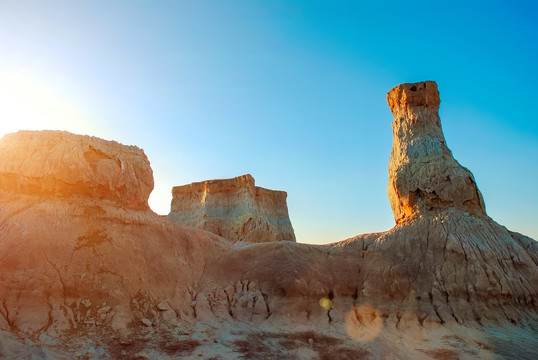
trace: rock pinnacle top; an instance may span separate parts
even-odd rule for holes
[[[439,108],[440,100],[437,85],[434,81],[423,81],[425,82],[413,83],[407,83],[401,84],[393,88],[387,95],[387,101],[394,116],[405,116],[405,113],[411,111],[417,107],[430,108],[435,111]]]

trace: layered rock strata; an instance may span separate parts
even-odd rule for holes
[[[535,342],[532,338],[538,329],[538,269],[536,241],[506,229],[487,216],[482,198],[471,173],[453,158],[443,136],[438,115],[439,98],[436,84],[432,82],[400,85],[389,92],[388,102],[394,115],[394,142],[389,171],[389,195],[397,225],[387,232],[361,235],[343,242],[322,246],[288,243],[259,244],[235,249],[209,264],[197,293],[198,303],[206,318],[261,322],[260,318],[283,327],[292,328],[305,324],[340,328],[348,336],[362,343],[374,342],[370,349],[387,346],[388,352],[373,358],[393,357],[397,347],[385,343],[387,334],[402,334],[405,341],[418,349],[426,334],[444,332],[443,338],[458,339],[458,343],[444,343],[438,339],[432,343],[438,348],[426,351],[432,358],[457,358],[460,353],[482,357],[506,351],[517,357],[530,359],[538,353],[530,351],[529,345],[519,349],[501,346],[490,331],[497,326],[503,326],[503,335],[528,331],[526,341]],[[407,353],[396,358],[423,358],[419,355]]]
[[[174,187],[172,191],[173,197],[171,205],[171,211],[167,219],[181,225],[193,227],[205,230],[234,241],[257,243],[275,241],[295,241],[295,236],[289,216],[286,202],[287,192],[271,190],[255,186],[255,179],[248,174],[236,178],[211,180]]]
[[[472,173],[456,161],[447,146],[442,130],[438,112],[440,101],[437,85],[433,80],[418,83],[402,84],[392,89],[387,95],[387,101],[394,116],[392,124],[393,132],[393,143],[389,166],[389,175],[388,194],[396,222],[398,223],[423,212],[454,208],[460,209],[474,215],[485,215],[485,205]]]

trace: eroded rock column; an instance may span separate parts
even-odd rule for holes
[[[389,91],[387,100],[394,117],[392,124],[393,132],[393,145],[389,165],[388,195],[396,222],[400,223],[421,213],[437,211],[452,207],[466,211],[473,215],[485,215],[485,205],[472,173],[456,161],[446,143],[442,130],[438,112],[440,101],[437,84],[431,80],[425,82],[402,84]]]

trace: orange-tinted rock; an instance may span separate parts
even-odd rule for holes
[[[437,211],[449,208],[457,208],[479,216],[485,215],[485,205],[472,173],[455,160],[445,141],[438,112],[440,101],[436,83],[432,81],[410,84],[402,84],[392,89],[387,95],[387,101],[394,116],[393,127],[393,143],[389,166],[388,195],[397,224],[423,212]]]
[[[275,191],[255,186],[255,179],[248,174],[236,178],[211,180],[174,187],[172,191],[173,195],[170,214],[166,218],[181,225],[200,228],[231,240],[257,243],[273,241],[295,241],[295,235],[289,218],[286,200],[287,194],[283,191]]]
[[[61,131],[21,131],[6,135],[0,140],[0,153],[2,157],[0,164],[0,191],[54,198],[77,198],[103,200],[120,207],[135,209],[149,209],[147,201],[154,185],[152,171],[148,160],[142,149],[135,146],[126,146],[115,142],[88,136],[77,135]]]
[[[152,323],[173,322],[173,317],[190,316],[192,300],[188,290],[200,275],[207,259],[221,252],[226,243],[209,233],[193,229],[185,229],[160,217],[148,208],[147,199],[154,183],[149,162],[141,149],[92,137],[52,131],[25,132],[6,135],[0,142],[0,299],[0,329],[27,332],[44,332],[51,335],[76,329],[102,327],[123,329],[148,317]],[[165,300],[171,305],[169,311],[155,311],[157,305]]]
[[[404,117],[413,118],[413,113],[420,109],[429,109],[433,112],[437,112],[440,104],[440,99],[437,84],[433,81],[423,81],[425,82],[401,84],[392,89],[387,95],[387,101],[392,112],[395,118]]]

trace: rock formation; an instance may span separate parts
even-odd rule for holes
[[[449,359],[538,358],[538,248],[536,241],[502,227],[486,215],[484,203],[471,173],[455,161],[446,145],[437,113],[439,101],[436,83],[402,84],[389,92],[388,101],[394,116],[394,142],[389,171],[389,195],[397,224],[390,231],[362,235],[330,245],[310,245],[287,241],[252,242],[272,240],[261,225],[264,218],[288,219],[284,193],[257,189],[251,176],[198,183],[174,189],[172,214],[190,215],[197,227],[216,213],[211,230],[224,236],[167,221],[147,209],[147,196],[153,182],[148,161],[140,149],[98,139],[57,132],[19,132],[0,140],[0,283],[0,356],[9,359],[31,358],[142,359],[164,358],[247,359],[279,358],[302,359]]]
[[[444,140],[437,111],[440,103],[436,83],[402,84],[389,92],[388,101],[394,116],[394,143],[389,172],[389,194],[397,225],[388,232],[361,235],[343,242],[322,246],[288,243],[271,243],[239,248],[222,256],[207,266],[198,294],[205,317],[253,322],[265,315],[267,320],[284,328],[293,328],[306,324],[315,324],[319,329],[326,325],[342,329],[348,338],[355,338],[375,358],[457,358],[461,352],[466,356],[487,357],[492,355],[490,351],[530,359],[538,355],[526,346],[521,352],[499,339],[514,330],[531,344],[538,328],[538,268],[536,241],[507,230],[486,215],[484,203],[471,173],[454,160]],[[388,334],[395,334],[420,353],[409,352],[410,348],[397,355],[397,346],[387,341]],[[503,328],[501,337],[488,330],[499,326],[516,326],[510,329]],[[447,338],[457,339],[455,343],[442,342]],[[444,334],[435,340],[429,337],[436,334]],[[258,305],[262,298],[267,310]]]
[[[182,225],[206,230],[233,241],[237,241],[257,243],[275,241],[295,241],[295,235],[289,218],[286,200],[287,194],[283,191],[275,191],[255,186],[255,179],[248,174],[234,178],[204,181],[187,185],[174,187],[172,191],[173,197],[170,213],[167,219]]]
[[[147,200],[154,186],[152,172],[147,158],[142,150],[135,146],[125,146],[113,141],[106,141],[98,138],[86,136],[74,136],[70,133],[58,131],[26,131],[5,135],[0,144],[2,159],[0,166],[0,191],[54,198],[90,198],[104,201],[129,209],[149,209]]]
[[[485,215],[485,206],[480,192],[477,187],[472,173],[457,162],[448,148],[442,131],[438,112],[440,101],[437,85],[433,80],[414,84],[402,84],[392,89],[387,95],[387,101],[394,116],[393,127],[393,145],[389,165],[389,175],[388,194],[397,224],[424,211],[435,211],[450,208],[457,208],[475,215]]]
[[[3,137],[0,143],[0,279],[0,329],[33,333],[41,331],[51,334],[92,325],[121,329],[147,315],[141,314],[151,310],[138,308],[143,298],[158,302],[167,301],[173,304],[169,311],[175,317],[192,311],[188,287],[201,273],[207,257],[211,257],[216,236],[200,231],[185,232],[181,227],[166,221],[149,209],[147,202],[153,183],[152,172],[144,152],[138,148],[96,138],[55,131],[23,131]],[[133,306],[132,299],[136,299],[139,305]]]

